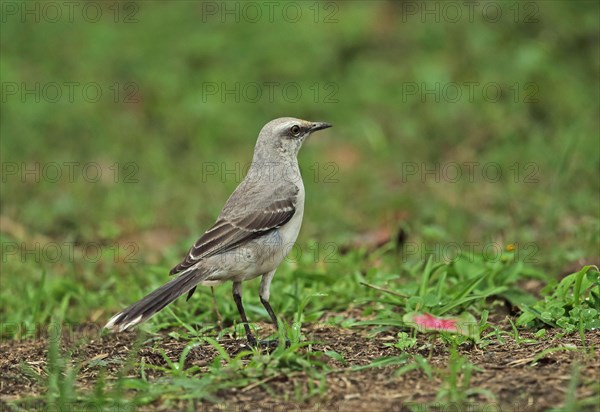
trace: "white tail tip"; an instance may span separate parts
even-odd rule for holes
[[[131,327],[136,325],[142,321],[142,315],[140,315],[134,319],[125,324],[119,323],[119,321],[123,316],[123,312],[119,312],[110,319],[104,327],[106,329],[113,330],[117,332],[121,332]]]

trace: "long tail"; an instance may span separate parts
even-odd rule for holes
[[[143,298],[112,317],[105,326],[105,328],[120,332],[145,321],[175,300],[181,295],[188,292],[206,277],[208,273],[196,270],[192,270],[173,279],[155,290]]]

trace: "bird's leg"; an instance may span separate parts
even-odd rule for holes
[[[263,305],[267,311],[270,317],[272,322],[275,326],[279,332],[281,332],[277,318],[269,302],[270,292],[270,285],[275,272],[274,270],[262,276],[259,292],[260,300]],[[286,346],[290,345],[289,339],[285,338]],[[285,337],[285,330],[284,335]]]
[[[251,332],[248,321],[246,317],[245,311],[242,304],[242,296],[241,294],[242,286],[241,282],[233,282],[233,297],[245,328],[247,339],[250,346],[257,346],[257,341]]]
[[[272,322],[279,331],[279,327],[277,318],[268,300],[266,300],[261,296],[260,298],[261,302],[267,311],[270,317]]]

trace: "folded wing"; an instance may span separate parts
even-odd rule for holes
[[[192,267],[202,259],[232,250],[241,244],[263,235],[283,225],[291,219],[296,210],[295,197],[285,199],[272,202],[268,206],[233,217],[220,217],[215,224],[200,237],[191,248],[183,261],[173,268],[169,273],[173,275],[182,272]]]

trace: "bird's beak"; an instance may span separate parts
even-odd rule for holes
[[[321,130],[332,127],[333,126],[329,123],[323,122],[315,122],[313,123],[312,123],[310,128],[309,130],[311,133],[316,131]]]

